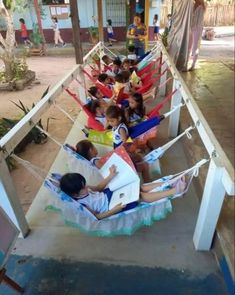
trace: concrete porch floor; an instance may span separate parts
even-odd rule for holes
[[[139,230],[132,236],[121,236],[113,238],[102,238],[85,236],[75,229],[65,226],[59,216],[54,213],[43,211],[52,196],[44,187],[41,188],[29,210],[27,216],[31,231],[27,239],[18,239],[12,256],[7,266],[9,275],[26,289],[25,294],[35,295],[44,294],[135,294],[201,294],[216,294],[220,295],[227,294],[227,289],[212,252],[195,252],[192,239],[199,209],[199,203],[193,183],[185,197],[173,200],[173,213],[163,220],[156,223],[150,227],[146,227]],[[164,175],[176,173],[189,167],[183,148],[184,140],[178,143],[163,157],[161,162]],[[66,157],[64,152],[60,151],[50,170],[54,172],[66,172]],[[157,143],[161,145],[167,141],[167,120],[160,125]],[[75,124],[66,141],[73,145],[81,136]],[[13,294],[9,289],[2,285],[0,289],[0,295]]]

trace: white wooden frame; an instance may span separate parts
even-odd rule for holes
[[[235,191],[234,178],[234,169],[214,135],[192,96],[186,85],[176,68],[163,45],[159,41],[159,49],[162,55],[162,61],[165,61],[163,67],[168,67],[170,72],[174,79],[173,86],[178,89],[177,93],[173,96],[171,104],[171,109],[176,105],[183,100],[195,125],[204,145],[207,150],[211,160],[197,222],[195,232],[193,237],[194,245],[197,250],[209,250],[211,246],[212,240],[223,202],[226,193],[232,197]],[[23,236],[27,235],[29,228],[18,199],[8,170],[4,159],[13,151],[16,146],[28,132],[32,129],[59,94],[75,79],[79,76],[79,80],[85,83],[84,76],[82,72],[82,65],[76,65],[42,100],[6,135],[0,141],[0,180],[2,183],[14,214],[17,221],[17,225]],[[180,118],[180,110],[174,113],[170,116],[169,125],[169,135],[174,138],[177,134]],[[103,52],[103,43],[99,42],[83,59],[85,65],[91,54]],[[85,91],[79,86],[79,93],[81,100],[85,99]],[[167,75],[161,76],[161,84],[166,81]],[[161,90],[161,94],[165,95],[165,88]],[[160,70],[163,72],[164,68]]]

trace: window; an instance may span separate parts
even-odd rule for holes
[[[115,28],[116,27],[126,26],[126,0],[118,0],[120,1],[114,0],[106,0],[106,15],[107,19],[111,19],[112,20],[112,24]]]

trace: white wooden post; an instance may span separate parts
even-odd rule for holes
[[[12,221],[17,227],[20,230],[23,237],[26,237],[29,232],[29,227],[27,222],[21,205],[17,196],[16,190],[13,183],[10,173],[4,158],[0,155],[0,201],[1,199],[0,205],[4,210]]]
[[[180,108],[179,108],[172,114],[171,115],[169,121],[168,133],[169,137],[176,137],[178,134],[179,123],[180,117]],[[173,106],[177,106],[181,103],[182,99],[182,96],[179,90],[173,95],[173,96],[171,100],[171,110],[175,107]],[[173,84],[173,90],[177,89],[179,88],[179,84],[178,80],[174,79]]]
[[[225,195],[225,190],[222,182],[223,168],[217,165],[216,164],[216,159],[212,159],[210,163],[202,199],[199,212],[196,226],[193,238],[193,240],[196,250],[203,250],[207,251],[210,250],[212,242],[218,219],[219,218]]]
[[[80,69],[78,73],[78,78],[84,86],[84,87],[80,85],[78,87],[78,92],[80,101],[85,104],[87,103],[87,97],[85,89],[86,85],[86,82],[84,74],[82,70],[82,67],[80,67]]]
[[[166,94],[166,84],[163,83],[165,83],[167,79],[167,71],[161,76],[160,81],[160,85],[164,84],[161,88],[160,87],[159,93],[161,97],[164,97]],[[166,70],[168,66],[166,62],[161,66],[161,73],[162,73]],[[162,60],[162,64],[164,62],[163,58]]]

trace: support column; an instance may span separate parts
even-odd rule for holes
[[[166,94],[166,83],[165,85],[161,87],[159,92],[160,96],[165,96]],[[164,75],[161,76],[160,80],[160,84],[162,84],[166,82],[167,78],[167,70],[164,74]],[[164,63],[161,67],[161,73],[163,73],[167,68],[168,67],[166,63]],[[163,59],[161,59],[161,62],[163,62]]]
[[[20,230],[23,237],[26,237],[29,232],[29,227],[27,222],[21,205],[18,197],[17,196],[16,190],[6,163],[5,159],[1,157],[1,154],[0,157],[0,205],[4,210],[12,221],[17,227]]]
[[[149,33],[149,15],[150,3],[149,3],[150,1],[149,0],[145,0],[145,23],[147,30],[147,36],[145,38],[145,51],[148,51],[148,47]]]
[[[78,9],[77,0],[70,0],[70,4],[71,16],[70,14],[72,24],[73,34],[73,43],[75,51],[75,54],[76,64],[82,64],[83,62],[83,56],[81,43],[80,30],[80,22],[78,13]]]
[[[222,181],[223,168],[216,165],[216,159],[212,159],[209,168],[206,181],[202,199],[199,212],[196,226],[193,238],[194,245],[197,250],[202,250],[206,251],[210,250],[218,219],[220,214],[224,199],[225,195],[225,190],[223,186]]]
[[[180,113],[181,109],[179,108],[172,114],[171,115],[169,120],[168,135],[170,137],[175,137],[178,135],[179,123],[180,117]],[[173,96],[171,100],[171,110],[175,107],[173,106],[178,106],[181,102],[182,101],[182,97],[180,91],[177,91]],[[173,90],[179,88],[178,81],[174,79],[173,86]]]
[[[103,26],[103,17],[102,4],[102,0],[97,0],[98,16],[98,25],[99,37],[99,41],[104,41]]]

